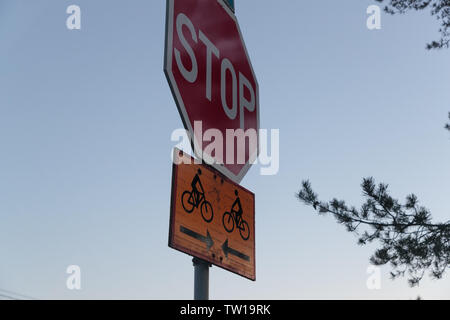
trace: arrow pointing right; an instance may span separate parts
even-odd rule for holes
[[[207,231],[207,235],[205,236],[202,235],[183,226],[180,226],[180,231],[185,234],[200,241],[205,243],[207,246],[207,250],[209,251],[211,247],[212,247],[214,243],[208,230]]]
[[[227,239],[222,246],[222,249],[226,257],[228,258],[228,254],[234,255],[235,256],[246,261],[250,261],[250,257],[230,247],[229,247],[228,243],[228,239]]]

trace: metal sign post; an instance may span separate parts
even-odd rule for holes
[[[192,261],[194,266],[194,300],[209,300],[209,268],[212,266],[208,262],[194,257]]]

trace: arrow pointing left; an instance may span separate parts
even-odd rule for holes
[[[191,237],[201,241],[205,243],[207,246],[207,250],[209,251],[211,247],[212,247],[214,243],[208,230],[207,231],[207,235],[205,236],[202,235],[183,226],[180,226],[180,232],[181,232]]]
[[[246,261],[250,261],[250,257],[230,247],[228,243],[228,239],[227,239],[222,246],[222,249],[226,257],[228,258],[228,254],[234,255],[235,256]]]

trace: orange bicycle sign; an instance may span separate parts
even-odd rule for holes
[[[172,193],[169,238],[169,247],[173,248],[201,259],[252,280],[256,280],[255,269],[255,197],[253,193],[233,182],[211,166],[195,163],[193,158],[179,150],[175,148],[172,181]]]

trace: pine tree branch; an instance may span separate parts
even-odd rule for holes
[[[302,188],[297,196],[304,204],[312,206],[319,214],[332,214],[339,223],[344,225],[349,232],[353,232],[359,236],[358,243],[363,245],[377,240],[382,246],[371,257],[371,262],[377,265],[390,263],[394,270],[392,274],[393,278],[404,275],[407,271],[410,277],[408,282],[412,285],[418,285],[426,270],[430,269],[432,278],[441,278],[450,263],[450,221],[443,223],[432,223],[429,211],[425,208],[418,205],[418,201],[416,195],[409,195],[404,204],[400,204],[398,200],[392,198],[388,192],[388,186],[384,184],[376,185],[373,178],[365,178],[361,184],[366,201],[358,211],[355,207],[348,207],[344,201],[335,199],[328,202],[319,201],[317,196],[312,189],[309,181],[303,181]]]

